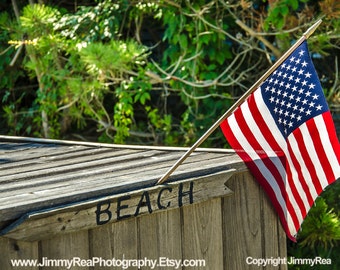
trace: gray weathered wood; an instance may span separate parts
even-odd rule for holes
[[[48,269],[66,269],[66,263],[62,264],[62,262],[59,263],[59,267],[55,267],[51,268],[52,264],[57,264],[52,260],[72,260],[76,258],[84,259],[89,258],[89,248],[88,233],[86,230],[75,232],[71,234],[65,234],[59,235],[53,238],[47,239],[40,242],[41,262],[45,265],[39,269],[43,270]],[[89,270],[91,267],[83,266],[79,266],[76,264],[72,266],[72,270]],[[45,259],[46,263],[42,260]]]
[[[246,261],[248,257],[257,258],[275,258],[279,257],[286,258],[286,239],[273,208],[269,203],[268,199],[259,185],[253,178],[250,173],[235,174],[229,181],[228,185],[234,192],[233,196],[223,198],[223,200],[224,248],[224,262],[227,269],[243,270],[246,269],[260,269],[255,265],[248,265]],[[267,265],[264,269],[287,269],[287,265],[273,266],[275,265]]]
[[[39,260],[39,255],[38,242],[29,242],[19,241],[12,239],[0,237],[0,265],[1,269],[7,270],[21,270],[28,269],[27,267],[15,267],[12,265],[11,260],[24,259]],[[34,270],[38,270],[39,268],[38,266],[34,267],[32,265],[29,269]]]
[[[99,199],[86,201],[81,203],[50,209],[29,214],[21,223],[6,232],[6,236],[17,239],[33,241],[62,233],[73,232],[82,229],[90,229],[98,226],[98,211],[104,215],[103,219],[110,218],[109,223],[115,222],[119,219],[129,216],[131,218],[144,214],[167,210],[180,207],[187,204],[198,203],[213,198],[232,194],[225,184],[235,171],[230,169],[229,171],[200,178],[194,182],[190,179],[177,182],[173,182],[166,185],[159,185],[148,188],[116,195],[108,196]],[[181,193],[187,192],[192,189],[192,202],[189,195],[178,196]],[[149,205],[141,206],[141,202],[145,203],[149,201]],[[99,215],[100,219],[103,216]],[[119,208],[119,215],[117,212]]]
[[[184,258],[190,259],[192,258],[201,260],[201,259],[205,260],[205,265],[204,269],[209,269],[213,270],[218,269],[223,269],[223,252],[217,252],[223,250],[222,225],[221,199],[217,198],[202,203],[198,205],[183,207],[183,254]]]
[[[1,194],[0,201],[0,222],[17,219],[24,214],[36,210],[85,200],[112,194],[118,194],[128,190],[137,190],[142,188],[151,187],[170,165],[181,155],[182,151],[178,148],[165,150],[160,147],[154,147],[149,150],[145,147],[110,147],[99,144],[81,145],[37,143],[22,142],[14,140],[10,143],[8,137],[0,136],[0,141],[5,138],[6,142],[0,142],[0,190]],[[223,153],[215,153],[213,149],[211,153],[206,151],[194,153],[172,178],[172,181],[203,175],[220,172],[228,170],[228,162],[233,160],[236,166],[245,166],[235,155],[227,151]]]

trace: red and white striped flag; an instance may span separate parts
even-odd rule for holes
[[[326,187],[340,177],[340,147],[332,118],[323,93],[321,85],[309,54],[306,40],[246,99],[220,126],[227,140],[243,160],[268,195],[278,213],[284,229],[291,240],[296,241],[295,237],[304,219],[315,200]]]

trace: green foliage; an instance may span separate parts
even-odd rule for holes
[[[285,25],[285,19],[286,19],[288,15],[292,13],[292,11],[296,11],[302,3],[305,3],[309,1],[307,0],[281,0],[277,1],[274,1],[272,6],[269,7],[269,12],[264,24],[264,28],[267,32],[269,30],[270,26],[272,26],[277,29],[282,29]]]
[[[269,54],[267,49],[235,23],[235,16],[246,23],[253,13],[260,13],[265,19],[264,23],[254,20],[251,25],[259,29],[284,29],[287,24],[296,23],[291,15],[304,12],[307,19],[308,5],[315,5],[307,1],[285,0],[277,1],[271,6],[267,1],[253,2],[242,1],[229,4],[204,1],[161,1],[152,3],[148,1],[129,2],[124,0],[116,1],[104,0],[85,6],[79,6],[73,11],[63,8],[44,5],[29,5],[21,7],[20,18],[10,19],[9,13],[1,13],[0,24],[3,30],[1,39],[14,41],[2,59],[2,67],[6,66],[16,52],[24,47],[26,54],[18,59],[14,75],[4,75],[2,82],[4,89],[2,101],[8,123],[16,123],[16,128],[10,126],[9,133],[30,135],[50,137],[60,137],[94,124],[102,139],[123,143],[128,139],[136,143],[146,143],[191,145],[231,104],[239,96],[258,78],[258,74],[267,69]],[[32,85],[37,84],[36,88],[23,95],[10,90],[22,76],[29,76]],[[311,45],[325,55],[332,49],[329,35],[319,34]],[[275,37],[282,51],[286,49],[294,35],[279,31]],[[207,141],[206,145],[221,145],[222,135],[218,133]],[[321,5],[322,11],[333,17],[337,14]],[[336,21],[329,25],[334,32],[337,28]]]
[[[332,210],[334,209],[328,210],[328,206],[325,200],[321,196],[316,202],[314,208],[309,217],[306,221],[299,237],[303,239],[300,243],[301,246],[305,246],[311,249],[314,249],[318,247],[326,249],[334,246],[335,242],[340,240],[340,221],[338,218],[336,213]]]
[[[314,205],[311,209],[302,225],[300,232],[298,234],[297,243],[288,242],[288,255],[297,258],[312,258],[319,257],[331,259],[333,265],[317,265],[312,269],[323,270],[334,270],[339,269],[340,263],[338,256],[340,249],[340,206],[339,202],[340,196],[340,182],[336,181],[322,193],[322,197],[318,197]],[[289,265],[289,269],[300,270],[310,269],[310,265]]]

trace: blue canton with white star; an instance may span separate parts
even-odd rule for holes
[[[261,86],[262,95],[265,102],[275,120],[277,125],[285,138],[293,131],[306,121],[328,110],[328,107],[319,80],[312,62],[310,58],[306,42],[304,42],[265,80]]]

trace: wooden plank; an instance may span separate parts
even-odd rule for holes
[[[29,171],[25,170],[21,172],[16,171],[16,169],[12,170],[13,171],[9,170],[9,174],[4,175],[0,177],[0,182],[6,183],[12,180],[18,181],[19,179],[34,178],[60,173],[64,173],[68,171],[73,171],[85,168],[83,167],[90,168],[100,165],[102,166],[108,164],[118,164],[122,162],[127,160],[131,162],[140,159],[142,154],[138,151],[129,154],[116,156],[114,154],[108,155],[107,153],[101,154],[96,155],[95,161],[92,157],[82,157],[72,161],[72,158],[68,164],[65,160],[58,161],[45,163],[38,163],[35,167],[31,167]]]
[[[41,261],[43,265],[39,270],[51,269],[52,265],[56,269],[67,269],[67,263],[73,263],[70,269],[75,270],[87,270],[91,269],[88,265],[81,266],[82,262],[77,263],[79,259],[82,260],[89,258],[89,250],[88,231],[84,230],[85,231],[74,232],[71,234],[62,234],[55,237],[51,239],[43,240],[40,243]],[[55,267],[58,263],[59,267]]]
[[[119,151],[114,151],[114,154],[112,150],[113,149],[79,147],[75,148],[70,147],[66,149],[61,147],[54,149],[49,149],[44,151],[41,149],[33,150],[35,149],[29,150],[27,154],[22,153],[17,157],[12,157],[7,155],[8,159],[11,161],[0,167],[0,176],[9,175],[14,172],[15,173],[30,171],[43,168],[43,167],[47,167],[46,164],[50,164],[50,166],[58,166],[58,162],[63,161],[62,165],[65,165],[65,160],[68,160],[73,163],[79,162],[78,158],[81,159],[87,158],[90,159],[94,157],[97,158],[95,155],[101,155],[106,153],[109,155],[117,155]],[[119,153],[121,155],[127,152],[131,152],[131,150],[120,150]]]
[[[258,267],[253,265],[248,265],[246,262],[247,257],[259,258],[263,258],[263,246],[262,239],[264,232],[262,227],[261,198],[260,188],[249,172],[240,174],[238,173],[233,176],[228,183],[228,187],[232,188],[234,195],[223,199],[223,240],[225,253],[224,256],[224,265],[225,269],[241,270],[250,269],[258,269]]]
[[[37,260],[37,262],[39,258],[38,253],[38,242],[29,242],[19,241],[2,237],[0,237],[0,263],[1,269],[8,270],[14,269],[17,270],[21,270],[28,269],[27,267],[14,266],[11,260],[23,259],[24,260]],[[33,270],[37,270],[40,268],[37,266],[31,266],[29,269]]]
[[[222,228],[221,198],[216,198],[196,205],[194,205],[183,207],[183,258],[185,259],[204,260],[205,265],[204,269],[209,269],[213,270],[218,269],[223,269],[223,257]],[[200,270],[200,267],[196,268]]]
[[[226,187],[226,183],[235,171],[230,169],[229,171],[203,177],[196,179],[189,179],[164,185],[153,186],[145,189],[109,196],[95,200],[91,200],[81,203],[58,208],[48,209],[44,211],[29,214],[8,228],[2,231],[6,236],[17,239],[22,239],[32,241],[57,234],[61,233],[77,231],[81,229],[89,229],[101,225],[114,222],[128,218],[136,217],[145,214],[149,214],[170,209],[182,207],[183,205],[196,203],[208,200],[212,198],[229,195],[233,193]]]
[[[139,230],[140,252],[139,258],[147,258],[153,260],[158,265],[159,269],[182,269],[182,267],[177,265],[182,259],[182,246],[181,225],[181,219],[180,208],[162,212],[151,215],[144,216],[138,219],[139,223]],[[151,269],[150,265],[146,266],[140,269]]]
[[[117,259],[117,260],[130,259],[138,259],[138,246],[137,223],[137,219],[128,219],[120,222],[109,224],[94,228],[89,231],[90,254],[90,258],[98,257],[104,260]],[[98,264],[94,265],[93,270],[99,269],[103,269],[103,265]],[[127,269],[138,269],[135,267],[130,267]]]
[[[287,242],[286,235],[281,225],[278,215],[275,211],[268,197],[265,192],[261,192],[260,198],[261,200],[262,217],[263,239],[263,253],[262,258],[287,258],[287,249],[286,244]],[[277,266],[273,264],[269,264],[264,268],[267,270],[287,270],[288,267],[287,264],[281,264]]]

